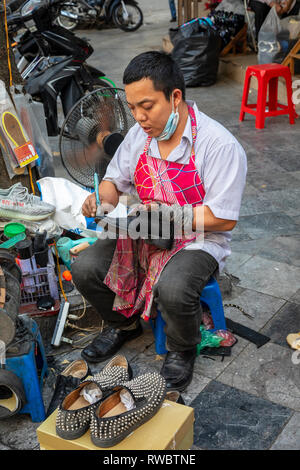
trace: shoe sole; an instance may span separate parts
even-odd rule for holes
[[[141,331],[133,336],[129,339],[123,342],[121,346],[113,351],[109,354],[96,359],[92,358],[88,357],[90,356],[85,355],[83,351],[81,353],[82,358],[86,360],[88,362],[94,363],[103,362],[108,359],[112,357],[117,352],[118,352],[125,343],[135,339],[144,333]]]
[[[33,221],[37,221],[42,220],[51,216],[55,213],[52,211],[53,212],[38,216],[32,216],[19,212],[15,211],[11,211],[3,209],[0,209],[0,217],[5,218],[23,220]]]
[[[91,440],[95,446],[102,448],[106,448],[115,446],[116,445],[122,441],[129,435],[134,431],[152,418],[158,411],[165,398],[165,394],[159,404],[158,408],[148,415],[138,423],[137,423],[128,430],[122,434],[122,435],[115,438],[109,440],[105,440],[105,441],[95,437],[91,434]]]
[[[89,423],[82,429],[80,429],[73,432],[64,431],[56,427],[56,434],[63,439],[68,440],[74,440],[79,438],[85,434],[89,429],[90,425],[90,423]]]

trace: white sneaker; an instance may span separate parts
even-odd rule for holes
[[[16,184],[7,189],[0,189],[0,217],[5,218],[10,218],[22,220],[38,221],[46,218],[52,215],[55,211],[55,207],[52,205],[44,202],[38,197],[29,193],[27,188],[20,183],[16,183]]]

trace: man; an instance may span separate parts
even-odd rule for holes
[[[297,3],[297,0],[284,0],[280,1],[266,0],[250,0],[249,5],[251,9],[255,15],[255,20],[256,40],[257,40],[259,32],[268,14],[274,5],[277,13],[282,19],[288,16],[298,15],[299,11],[299,3]]]
[[[177,17],[176,12],[175,0],[169,0],[169,5],[171,14],[171,18],[170,22],[176,22]]]
[[[204,241],[199,240],[194,232],[174,241],[171,250],[160,249],[144,240],[100,240],[83,252],[72,265],[73,280],[78,289],[99,312],[108,325],[81,353],[87,361],[100,362],[112,356],[126,341],[138,337],[142,332],[140,317],[149,318],[152,307],[157,305],[166,323],[166,346],[168,351],[161,372],[165,378],[169,389],[184,390],[192,379],[197,344],[201,341],[200,328],[202,312],[199,300],[201,292],[209,279],[223,268],[225,259],[230,253],[229,243],[231,238],[230,231],[236,226],[246,174],[246,155],[237,140],[222,126],[198,110],[196,104],[185,100],[185,88],[183,76],[175,62],[163,52],[150,51],[139,55],[133,59],[125,70],[123,78],[128,105],[137,122],[128,133],[109,164],[105,177],[99,186],[101,204],[117,205],[121,193],[136,194],[145,206],[158,203],[163,217],[170,207],[176,207],[177,226],[181,224],[177,209],[185,208],[185,222],[190,222],[194,230],[204,225]],[[82,211],[85,216],[92,217],[96,215],[95,195],[91,194],[84,203]],[[116,306],[116,298],[124,301],[123,307]]]

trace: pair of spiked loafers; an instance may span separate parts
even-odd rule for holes
[[[59,405],[56,420],[56,434],[64,439],[70,440],[79,438],[90,429],[92,442],[99,447],[112,447],[118,443],[157,413],[166,395],[166,383],[164,378],[156,372],[147,373],[132,379],[132,373],[129,363],[123,355],[117,355],[99,373],[81,382],[77,388],[67,395]]]

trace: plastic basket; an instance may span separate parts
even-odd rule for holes
[[[21,300],[19,313],[23,314],[25,313],[31,316],[44,316],[55,315],[59,312],[60,304],[59,295],[54,266],[48,263],[47,267],[39,268],[32,273],[28,274],[23,274],[21,288]],[[37,303],[38,299],[49,294],[55,301],[55,305],[49,310],[41,310],[37,308]]]

